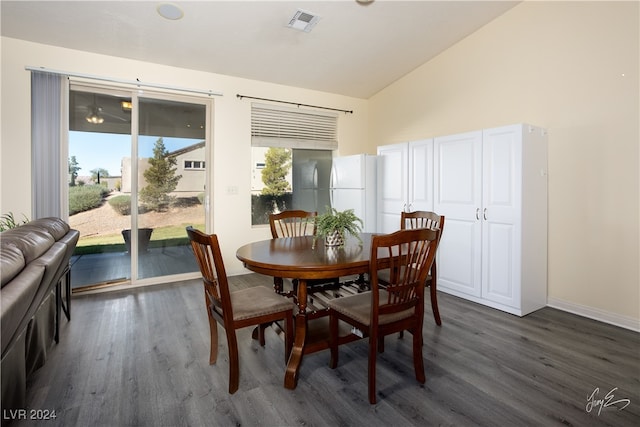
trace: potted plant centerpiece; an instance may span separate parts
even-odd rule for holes
[[[353,209],[348,209],[344,211],[340,212],[335,209],[329,207],[325,213],[316,217],[316,236],[325,238],[325,247],[340,247],[344,246],[346,233],[348,233],[355,237],[362,243],[359,234],[362,231],[363,221],[355,215]]]

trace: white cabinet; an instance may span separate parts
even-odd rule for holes
[[[378,231],[388,233],[398,230],[400,226],[400,215],[401,211],[433,210],[433,139],[422,140],[382,146],[378,146]]]
[[[448,289],[479,298],[481,294],[481,225],[479,211],[482,201],[482,178],[481,174],[482,162],[482,131],[473,132],[436,138],[434,143],[435,147],[434,178],[435,182],[434,211],[445,216],[445,226],[438,252],[438,290]]]
[[[442,291],[518,315],[524,315],[547,305],[547,136],[543,129],[528,125],[513,125],[504,127],[436,138],[434,140],[434,211],[445,216],[445,228],[438,252],[438,289]]]

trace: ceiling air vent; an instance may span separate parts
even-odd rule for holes
[[[309,12],[305,11],[299,9],[294,15],[288,23],[288,27],[298,30],[306,32],[310,32],[311,30],[316,24],[319,21],[320,17]]]

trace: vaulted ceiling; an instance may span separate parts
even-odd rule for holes
[[[184,15],[178,20],[164,19],[158,12],[161,1],[4,1],[0,2],[2,36],[90,52],[328,92],[366,99],[421,65],[513,7],[519,2],[497,1],[408,1],[376,0],[364,3],[353,0],[311,1],[174,1]],[[320,18],[310,32],[289,28],[288,24],[298,9]],[[26,64],[40,67],[47,64]]]

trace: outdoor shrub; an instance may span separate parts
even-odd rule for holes
[[[103,198],[109,192],[104,187],[89,185],[81,185],[69,187],[69,215],[73,215],[77,213],[93,209],[98,207],[102,204]]]
[[[120,195],[112,198],[109,201],[110,206],[117,212],[122,215],[130,215],[131,211],[130,206],[131,208],[131,197],[126,195]]]

